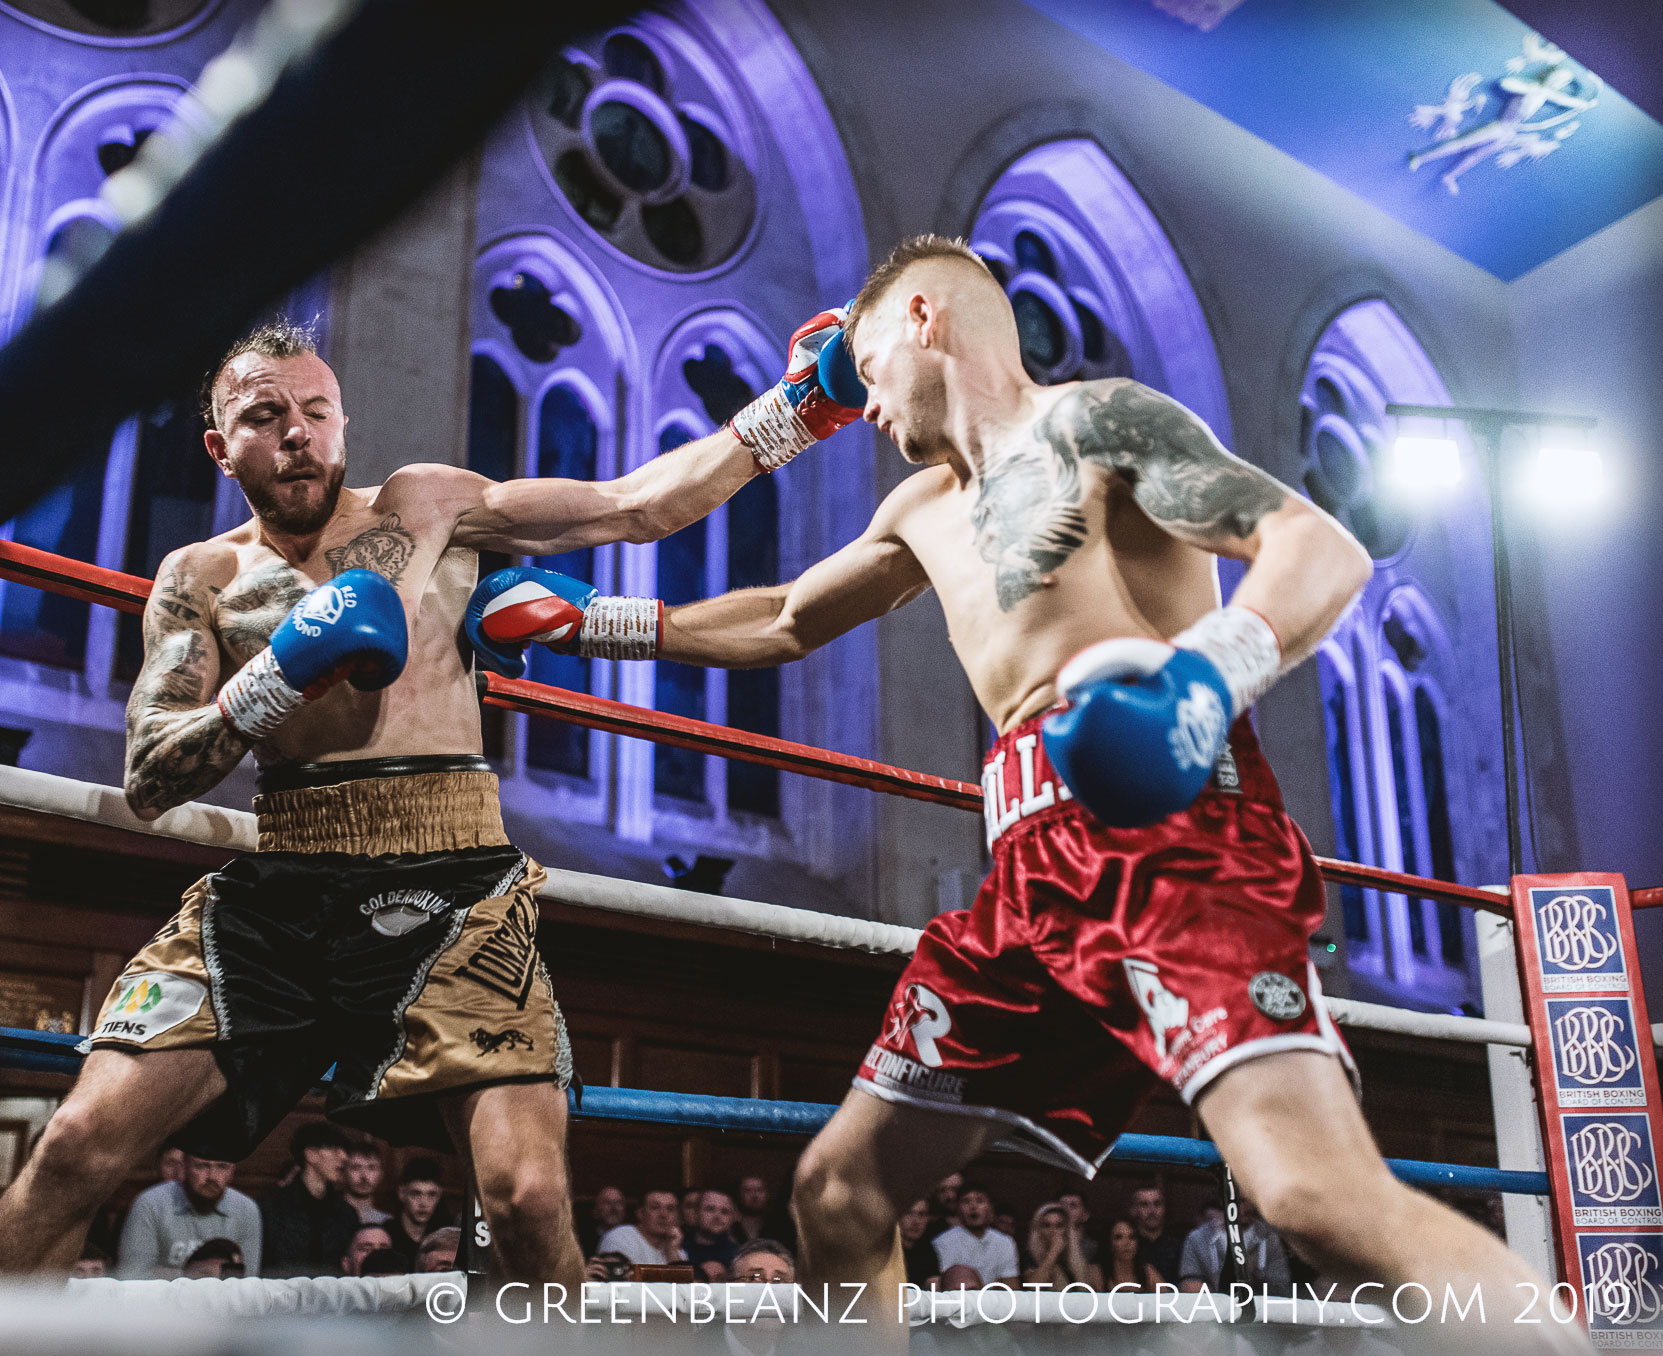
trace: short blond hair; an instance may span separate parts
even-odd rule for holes
[[[910,237],[899,242],[884,261],[874,268],[849,307],[843,328],[845,346],[852,348],[856,328],[865,314],[872,309],[909,268],[917,263],[933,259],[956,259],[973,264],[998,286],[997,281],[985,262],[964,239],[930,233]]]

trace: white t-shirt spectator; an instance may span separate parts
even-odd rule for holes
[[[1020,1276],[1021,1270],[1015,1240],[991,1227],[987,1228],[979,1238],[960,1224],[936,1236],[932,1243],[942,1272],[953,1265],[967,1265],[974,1269],[985,1284]]]
[[[674,1257],[669,1257],[650,1244],[635,1225],[625,1224],[609,1230],[600,1239],[595,1252],[618,1252],[637,1265],[668,1265],[687,1260],[686,1253],[678,1247]]]
[[[181,1183],[167,1180],[141,1192],[130,1207],[118,1244],[117,1275],[124,1279],[177,1278],[184,1263],[200,1244],[214,1238],[227,1238],[241,1247],[247,1276],[259,1276],[262,1259],[262,1219],[258,1205],[245,1194],[229,1186],[213,1209],[201,1214],[192,1207]]]

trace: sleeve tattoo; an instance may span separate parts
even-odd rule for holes
[[[1069,447],[1084,459],[1120,473],[1128,482],[1137,503],[1154,522],[1184,540],[1215,551],[1253,536],[1261,519],[1281,506],[1290,492],[1280,482],[1228,452],[1200,419],[1173,400],[1136,383],[1090,384],[1059,403],[1041,424],[1038,436],[1060,452]]]
[[[1087,383],[1063,398],[1036,424],[1034,442],[1002,450],[986,465],[972,519],[979,554],[994,566],[996,598],[1006,612],[1042,587],[1044,575],[1064,563],[1090,536],[1080,467],[1087,462],[1122,476],[1143,511],[1163,530],[1198,547],[1225,554],[1254,534],[1260,520],[1281,505],[1289,492],[1279,482],[1229,453],[1199,419],[1176,402],[1134,382]]]
[[[144,617],[145,660],[127,705],[126,796],[134,809],[165,809],[182,803],[221,780],[247,751],[247,743],[224,723],[212,699],[217,677],[216,644],[204,616],[207,606],[198,589],[169,568],[158,579]]]

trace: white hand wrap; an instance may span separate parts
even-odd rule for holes
[[[730,422],[733,432],[746,445],[761,468],[771,472],[787,463],[818,440],[805,424],[781,387],[777,385],[735,414]]]
[[[577,651],[581,656],[626,660],[650,660],[657,657],[660,645],[662,601],[649,598],[600,596],[589,601],[578,638]]]
[[[1280,673],[1281,646],[1270,624],[1256,612],[1246,607],[1229,606],[1211,611],[1186,630],[1171,638],[1172,645],[1200,653],[1219,669],[1232,695],[1232,719],[1244,713],[1272,684]]]
[[[257,742],[268,737],[297,709],[305,703],[304,695],[286,682],[269,646],[240,668],[221,689],[216,700],[224,722],[250,742]]]

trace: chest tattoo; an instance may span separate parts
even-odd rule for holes
[[[215,609],[215,620],[222,642],[232,655],[244,660],[265,647],[278,624],[311,587],[310,583],[285,561],[273,561],[239,576],[218,598]]]
[[[1045,421],[1041,421],[1034,446],[1021,446],[994,459],[984,472],[971,519],[979,555],[994,566],[996,598],[1001,611],[1009,611],[1040,588],[1044,575],[1066,561],[1089,536],[1079,458],[1072,446],[1045,442]]]
[[[403,526],[397,512],[384,516],[378,525],[359,534],[341,546],[326,550],[325,555],[333,573],[339,574],[351,569],[362,568],[374,571],[397,585],[416,548],[414,536]]]

